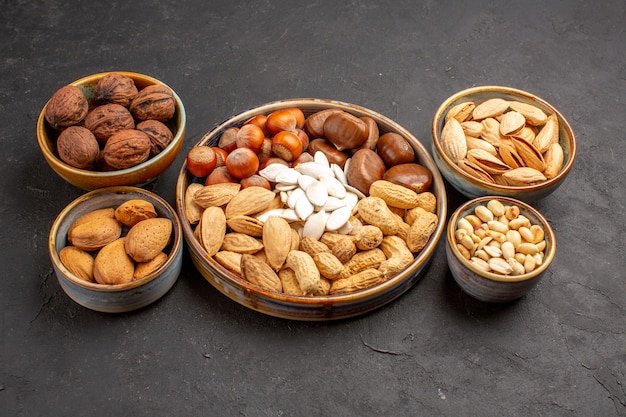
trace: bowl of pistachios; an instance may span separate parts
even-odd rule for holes
[[[576,158],[576,137],[570,124],[560,111],[548,102],[534,94],[514,88],[498,86],[479,86],[460,91],[447,98],[437,109],[432,122],[432,152],[434,161],[444,177],[454,188],[467,197],[472,198],[488,195],[501,195],[515,198],[528,202],[534,202],[554,192],[563,182],[570,171]]]

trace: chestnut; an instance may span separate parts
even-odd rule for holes
[[[376,148],[377,152],[388,168],[401,164],[414,162],[415,158],[415,152],[409,142],[400,135],[391,131],[380,136]]]
[[[370,186],[374,181],[382,179],[386,169],[384,162],[376,152],[368,148],[364,148],[357,151],[351,158],[346,171],[346,176],[349,184],[357,189],[368,196]]]
[[[311,138],[324,137],[324,124],[326,120],[331,114],[341,112],[343,111],[339,109],[325,109],[312,114],[306,118],[304,126],[304,130]]]
[[[364,121],[349,113],[342,111],[343,112],[334,113],[328,116],[324,123],[324,137],[334,144],[338,150],[359,148],[365,142],[368,137],[368,126]]]
[[[329,162],[339,165],[343,169],[345,165],[348,155],[345,153],[339,150],[331,143],[327,140],[322,138],[318,138],[313,140],[309,144],[309,154],[314,155],[316,151],[321,151],[327,158]]]
[[[421,165],[416,163],[407,163],[393,166],[384,173],[383,179],[406,187],[418,193],[424,192],[429,190],[432,182],[432,174],[428,169]]]
[[[368,148],[376,151],[377,144],[379,139],[379,130],[377,122],[372,118],[368,116],[362,116],[360,119],[366,123],[368,127],[368,136],[366,140],[359,148]],[[359,149],[353,149],[352,153],[357,152],[355,151]]]
[[[298,122],[296,116],[293,112],[288,109],[281,109],[273,112],[268,115],[266,121],[266,127],[268,131],[272,136],[282,131],[295,131]]]

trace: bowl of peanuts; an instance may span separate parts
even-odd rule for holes
[[[421,279],[428,267],[445,226],[447,200],[443,181],[434,162],[420,141],[403,127],[383,115],[357,105],[327,99],[297,98],[271,102],[245,111],[219,124],[201,137],[189,151],[179,174],[176,191],[176,206],[192,261],[202,276],[227,297],[255,311],[286,319],[312,321],[334,320],[357,316],[381,307],[402,295]]]
[[[514,88],[498,86],[479,86],[457,92],[445,100],[436,111],[432,123],[432,152],[435,162],[443,176],[453,187],[468,198],[490,195],[501,195],[519,199],[531,203],[545,197],[555,191],[563,182],[573,166],[577,154],[576,138],[571,126],[564,116],[551,104],[534,94]]]
[[[555,235],[547,219],[533,207],[523,201],[507,197],[497,196],[484,196],[465,202],[451,215],[448,223],[446,249],[447,260],[454,279],[464,292],[481,301],[495,303],[513,301],[523,296],[536,286],[553,260],[556,252],[556,244]]]

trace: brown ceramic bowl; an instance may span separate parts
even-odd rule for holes
[[[97,311],[111,313],[127,312],[144,307],[156,301],[166,294],[176,282],[182,268],[183,242],[181,224],[173,208],[163,199],[157,195],[141,188],[124,186],[96,189],[79,197],[66,206],[59,214],[51,227],[48,244],[50,258],[60,286],[73,301],[87,308]],[[130,199],[143,199],[153,204],[159,217],[171,219],[173,225],[171,242],[164,251],[168,254],[168,261],[154,272],[142,278],[125,284],[107,285],[87,281],[78,277],[65,267],[60,259],[59,253],[67,244],[67,236],[69,228],[78,217],[94,210],[117,206]]]
[[[451,185],[466,197],[473,198],[488,195],[501,195],[519,199],[528,202],[532,202],[545,197],[553,192],[562,184],[572,167],[576,157],[576,139],[572,128],[567,120],[554,106],[532,93],[508,87],[496,86],[479,86],[460,91],[447,98],[439,107],[434,116],[432,124],[432,152],[434,160],[442,174]],[[441,145],[440,137],[446,116],[451,108],[458,104],[466,102],[473,102],[477,105],[491,98],[499,98],[509,101],[518,101],[536,106],[549,115],[556,114],[559,124],[559,142],[564,152],[564,161],[557,176],[535,185],[515,186],[490,183],[472,176],[460,169],[444,151]]]
[[[331,100],[302,98],[272,102],[243,112],[225,121],[201,137],[195,146],[216,145],[222,133],[229,127],[241,126],[243,122],[257,115],[266,115],[278,109],[297,107],[301,109],[306,116],[324,109],[341,109],[359,117],[368,115],[378,123],[381,135],[387,132],[396,132],[408,140],[415,151],[417,161],[431,171],[433,179],[430,191],[437,197],[437,208],[438,222],[429,242],[406,269],[390,279],[376,286],[346,295],[316,296],[293,296],[261,289],[227,270],[211,258],[194,236],[194,231],[184,212],[184,196],[188,185],[196,179],[188,173],[186,163],[181,167],[176,190],[176,205],[183,227],[183,231],[193,263],[204,278],[225,295],[235,301],[253,310],[278,317],[296,320],[319,321],[346,318],[366,313],[383,306],[403,294],[419,281],[430,264],[436,247],[445,227],[447,201],[443,180],[428,152],[415,136],[397,123],[378,113],[356,105]]]
[[[183,103],[174,91],[174,96],[176,103],[176,110],[172,119],[166,123],[173,134],[173,140],[165,149],[155,156],[142,163],[130,168],[111,171],[103,171],[87,170],[75,168],[59,159],[56,149],[56,140],[59,132],[52,128],[44,117],[46,106],[42,110],[37,121],[37,136],[39,145],[45,159],[52,169],[66,181],[79,188],[87,190],[114,186],[127,185],[141,186],[152,182],[172,164],[180,151],[182,147],[186,131],[186,115]],[[105,72],[91,75],[75,81],[69,84],[81,88],[89,102],[93,96],[93,91],[98,81],[109,73]],[[153,84],[165,84],[158,80],[147,75],[131,72],[115,71],[130,77],[134,82],[139,90]]]
[[[449,267],[455,280],[464,292],[481,301],[494,303],[512,301],[521,297],[533,289],[542,278],[554,258],[556,251],[556,242],[555,235],[547,219],[538,211],[523,201],[506,197],[492,196],[484,196],[466,202],[459,207],[451,216],[448,223],[446,237],[446,252]],[[542,263],[531,272],[515,275],[505,275],[491,271],[487,272],[479,268],[464,257],[458,247],[455,233],[459,219],[474,213],[475,208],[480,205],[485,206],[491,200],[498,200],[504,205],[515,205],[520,208],[520,213],[528,218],[532,224],[540,225],[544,230],[546,246]]]

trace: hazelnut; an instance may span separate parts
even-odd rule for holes
[[[84,127],[78,126],[70,126],[61,132],[57,140],[57,151],[60,159],[69,165],[81,169],[91,169],[95,165],[99,152],[99,144],[92,132]]]
[[[115,103],[123,106],[128,107],[133,98],[137,95],[138,90],[134,82],[131,78],[119,73],[109,73],[99,80],[94,89],[94,102],[103,104],[110,103]]]
[[[88,113],[84,121],[84,126],[91,131],[99,142],[105,143],[111,135],[121,130],[128,129],[132,129],[136,126],[134,120],[128,109],[119,104],[112,103],[102,105],[95,108]]]
[[[69,126],[78,124],[84,119],[88,112],[89,107],[88,102],[81,89],[75,86],[68,85],[63,87],[56,91],[50,99],[46,107],[45,114],[45,118],[52,127],[57,130],[62,130]]]
[[[106,143],[102,153],[104,162],[115,169],[124,169],[132,167],[145,161],[149,158],[150,148],[150,139],[144,132],[134,129],[127,129],[115,133],[110,137]]]
[[[150,154],[153,156],[159,153],[169,145],[173,139],[173,135],[169,128],[164,124],[156,120],[145,120],[136,125],[136,129],[142,131],[148,135],[151,143],[151,147]]]
[[[152,119],[164,122],[172,118],[175,112],[175,102],[173,92],[166,86],[158,84],[154,84],[144,88],[135,97],[131,102],[130,106],[130,110],[135,119],[142,121]]]

